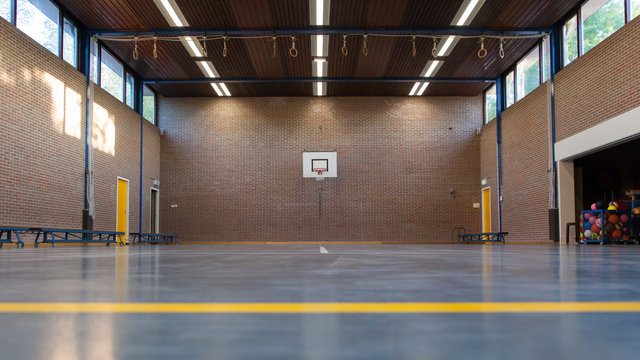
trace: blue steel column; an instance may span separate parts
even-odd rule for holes
[[[553,175],[553,184],[554,188],[553,199],[554,208],[558,208],[558,190],[557,169],[557,165],[555,157],[556,131],[555,106],[555,74],[561,69],[561,55],[560,57],[561,41],[560,35],[561,33],[560,25],[556,24],[552,29],[550,41],[550,59],[551,63],[550,80],[550,88],[551,96],[550,100],[551,112],[551,132]]]
[[[137,97],[138,100],[136,106],[138,111],[140,115],[140,162],[139,185],[139,233],[143,233],[142,228],[142,217],[143,183],[143,132],[144,120],[142,108],[143,98],[143,87],[142,81],[136,81]]]
[[[501,126],[501,114],[504,109],[505,102],[504,79],[501,75],[496,81],[496,113],[497,149],[497,175],[498,197],[499,232],[503,232],[502,213],[502,171]]]
[[[90,141],[89,137],[90,115],[90,97],[89,99],[91,76],[90,55],[91,41],[89,33],[86,29],[82,28],[81,47],[81,57],[82,55],[81,64],[82,68],[81,69],[86,78],[86,90],[85,113],[85,163],[84,186],[84,209],[88,209],[89,206],[87,197],[88,185],[88,165],[89,145]]]

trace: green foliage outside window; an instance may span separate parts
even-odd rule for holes
[[[587,52],[614,32],[623,26],[625,22],[624,17],[624,0],[610,0],[599,9],[592,15],[587,18],[585,18],[583,13],[583,51]]]

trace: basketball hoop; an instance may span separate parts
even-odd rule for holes
[[[327,169],[325,168],[315,168],[314,167],[313,172],[317,173],[316,180],[318,181],[320,181],[324,180],[323,172],[326,172]]]

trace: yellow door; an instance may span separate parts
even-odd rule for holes
[[[128,180],[118,178],[117,187],[117,214],[116,231],[125,233],[124,241],[126,241],[128,236],[128,187],[129,183]]]
[[[482,190],[482,231],[483,233],[487,232],[491,232],[491,203],[490,188],[486,188]]]

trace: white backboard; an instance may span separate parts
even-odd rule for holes
[[[332,151],[330,152],[303,152],[303,177],[307,178],[328,177],[337,177],[337,152]],[[313,172],[312,166],[313,160],[324,160],[327,159],[328,170],[320,176],[317,173]]]

